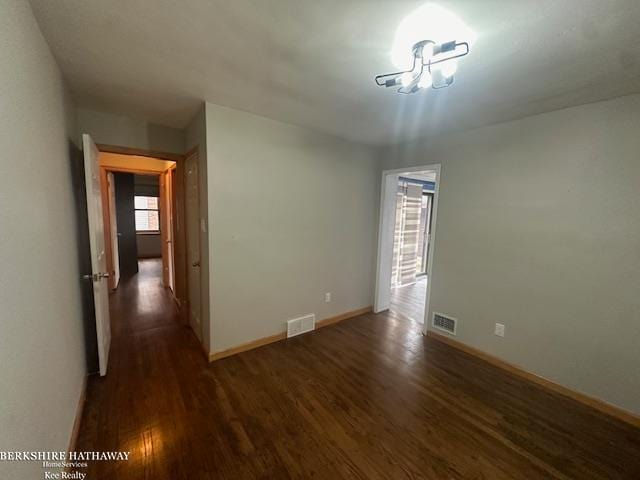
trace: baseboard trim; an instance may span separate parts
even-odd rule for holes
[[[374,310],[372,306],[368,306],[362,308],[350,311],[336,316],[321,320],[316,323],[316,328],[322,328],[342,321],[348,319],[356,317],[362,315],[370,313]]]
[[[552,392],[562,395],[600,412],[636,427],[640,427],[640,416],[599,399],[571,389],[499,358],[441,334],[428,330],[427,336],[480,359],[490,364]]]
[[[258,339],[227,349],[209,355],[209,361],[211,362],[247,351],[282,340],[286,338],[286,333],[285,332]]]
[[[286,339],[286,332],[282,332],[274,335],[258,339],[221,351],[209,354],[209,361],[211,362],[250,350]],[[366,307],[354,310],[316,322],[316,329],[322,328],[339,322],[348,319],[352,318],[372,312],[372,306]]]
[[[87,390],[88,377],[86,374],[83,379],[80,396],[76,407],[76,411],[75,418],[74,422],[68,447],[68,452],[75,451],[78,439],[82,418],[85,404],[86,400]]]

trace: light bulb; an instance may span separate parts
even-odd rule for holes
[[[457,61],[455,59],[451,60],[445,61],[439,64],[434,65],[432,68],[440,71],[442,75],[446,78],[452,77],[456,73],[457,69]]]
[[[401,78],[401,83],[403,87],[407,87],[413,82],[414,78],[413,74],[410,72],[406,72],[401,75],[400,80]]]
[[[419,88],[428,88],[432,86],[432,78],[430,73],[425,70],[422,74],[418,83]]]
[[[451,41],[466,42],[472,45],[476,38],[476,34],[454,13],[434,3],[426,3],[415,10],[405,17],[397,28],[391,54],[393,64],[400,70],[411,68],[413,57],[413,46],[418,42],[425,40],[431,40],[438,44]],[[429,58],[430,50],[424,50],[423,58]]]

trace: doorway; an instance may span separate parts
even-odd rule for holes
[[[439,164],[402,170],[383,171],[382,182],[375,301],[374,309],[377,313],[388,309],[401,318],[421,324],[421,329],[426,332],[429,296],[429,284],[432,280],[431,269],[433,261],[435,230],[440,168]]]
[[[162,265],[158,270],[162,285],[177,299],[175,268],[175,208],[176,204],[172,178],[175,174],[176,162],[158,158],[106,152],[100,151],[99,160],[101,172],[101,183],[107,265],[109,273],[109,287],[112,292],[119,287],[120,281],[130,278],[140,271],[139,264],[146,260],[148,264],[154,261]],[[147,269],[147,273],[156,269]]]
[[[95,144],[89,135],[83,135],[85,180],[89,219],[95,220],[89,227],[89,236],[97,240],[91,246],[93,273],[84,277],[93,282],[94,290],[99,287],[100,306],[95,303],[96,310],[100,309],[102,322],[96,315],[99,369],[101,375],[106,375],[111,339],[119,346],[131,345],[134,337],[139,340],[142,333],[168,328],[177,331],[185,331],[185,326],[190,325],[189,300],[199,299],[199,282],[192,281],[187,286],[187,258],[191,267],[197,269],[199,281],[199,219],[198,208],[188,223],[185,213],[186,193],[190,186],[189,201],[198,205],[199,195],[196,154],[160,154],[122,147]],[[187,238],[198,238],[198,243],[194,248],[187,245]],[[185,174],[185,165],[191,165],[189,182]],[[187,235],[187,225],[192,227],[195,219],[194,233]],[[199,320],[199,300],[194,315]],[[198,338],[202,332],[193,328]]]
[[[95,315],[95,332],[94,341],[89,337],[88,351],[97,352],[94,367],[93,359],[89,360],[92,373],[98,369],[101,376],[106,375],[112,340],[118,351],[130,353],[140,346],[140,342],[165,332],[167,338],[191,336],[196,343],[192,330],[202,346],[200,291],[200,234],[204,229],[204,220],[200,219],[199,166],[197,145],[184,155],[158,152],[95,143],[89,134],[82,134],[84,182],[77,186],[86,198],[86,207],[79,222],[87,226],[91,271],[82,275],[83,281],[92,284],[92,299]],[[191,207],[188,219],[186,213],[187,200]]]

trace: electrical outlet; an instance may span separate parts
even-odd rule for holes
[[[495,335],[502,337],[506,336],[505,335],[505,325],[503,324],[497,323],[496,322],[494,331]]]
[[[325,293],[325,301],[326,303],[330,303],[331,301],[331,294],[332,293],[329,292]]]

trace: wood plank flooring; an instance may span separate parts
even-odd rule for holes
[[[416,322],[423,323],[424,319],[424,313],[426,297],[427,281],[427,277],[422,277],[414,284],[393,288],[392,287],[389,307],[392,312]]]
[[[77,448],[81,450],[131,450],[130,462],[91,462],[88,479],[335,479],[582,479],[640,478],[640,431],[561,396],[544,391],[486,363],[421,334],[418,325],[392,313],[364,315],[305,335],[207,364],[192,331],[177,323],[175,305],[144,262],[139,275],[121,286],[112,299],[114,333],[108,377],[91,379]]]

